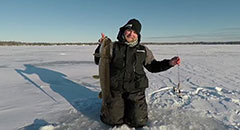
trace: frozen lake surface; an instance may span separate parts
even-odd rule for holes
[[[1,129],[6,130],[20,129],[23,130],[54,129],[58,130],[67,129],[71,130],[82,129],[96,129],[125,130],[130,129],[125,125],[112,128],[102,123],[99,118],[101,100],[97,98],[98,92],[100,91],[99,80],[92,78],[92,76],[98,74],[98,66],[93,63],[93,53],[96,46],[10,46],[0,46],[0,125]],[[183,93],[183,99],[178,98],[171,89],[178,84],[178,67],[172,68],[164,72],[158,73],[150,73],[146,71],[149,79],[150,87],[147,89],[146,94],[148,104],[149,120],[149,124],[141,129],[146,130],[167,130],[206,129],[214,130],[213,129],[223,130],[228,129],[240,129],[240,59],[240,45],[154,45],[147,45],[153,52],[156,59],[160,60],[178,55],[181,57],[182,62],[179,68],[181,85]]]

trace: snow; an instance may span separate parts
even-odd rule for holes
[[[5,130],[13,130],[17,129],[24,130],[59,130],[66,129],[70,130],[83,129],[93,130],[97,129],[122,130],[133,130],[137,128],[130,128],[126,125],[111,127],[102,123],[99,118],[101,100],[97,98],[98,92],[100,91],[99,80],[91,78],[98,73],[98,69],[93,60],[93,53],[96,46],[13,46],[9,47],[1,45],[0,50],[0,100],[0,129]],[[159,73],[152,73],[146,72],[149,79],[149,83],[150,87],[146,90],[146,94],[148,106],[149,120],[148,125],[142,128],[144,130],[167,130],[206,129],[240,129],[240,59],[240,45],[235,45],[147,45],[153,52],[156,59],[170,58],[176,55],[181,56],[182,62],[179,68],[182,98],[178,98],[171,88],[178,86],[178,68],[174,67],[167,71]]]

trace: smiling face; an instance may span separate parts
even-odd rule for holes
[[[135,31],[130,29],[126,29],[124,32],[124,36],[127,42],[129,43],[134,42],[138,39],[138,35]]]

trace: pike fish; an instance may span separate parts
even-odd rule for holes
[[[108,37],[104,37],[101,43],[100,52],[99,70],[99,74],[101,90],[102,92],[100,93],[102,98],[102,103],[105,104],[110,98],[111,100],[110,83],[110,67],[111,51],[112,41]]]

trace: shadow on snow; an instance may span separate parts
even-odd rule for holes
[[[78,84],[66,78],[67,76],[62,73],[55,71],[47,69],[34,66],[29,64],[25,64],[26,69],[25,70],[15,69],[16,72],[20,75],[26,80],[39,89],[50,98],[55,102],[57,102],[57,100],[46,92],[36,83],[25,75],[28,74],[37,74],[41,80],[42,81],[48,84],[53,91],[59,94],[63,97],[78,111],[87,117],[93,120],[99,121],[99,114],[101,103],[99,99],[97,97],[98,93],[91,90],[80,84]],[[49,123],[45,122],[44,124],[43,121],[36,119],[32,125],[24,127],[24,129],[28,128],[35,129],[35,127],[40,128],[40,126],[43,126]]]

